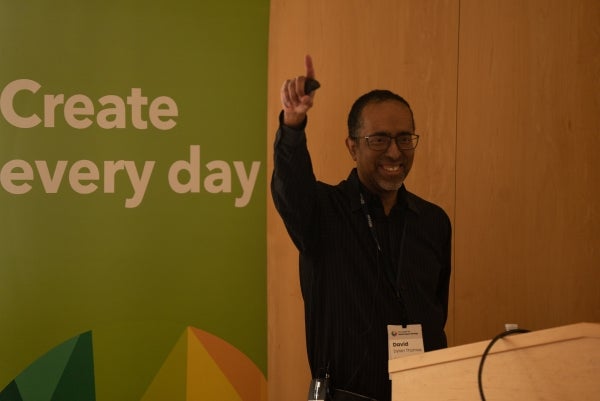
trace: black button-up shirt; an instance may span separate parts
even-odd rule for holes
[[[451,267],[451,225],[447,214],[439,207],[401,188],[398,195],[398,202],[387,217],[384,213],[380,200],[360,184],[356,170],[352,170],[348,178],[334,186],[315,180],[303,126],[297,130],[280,125],[275,141],[274,168],[271,185],[274,202],[294,243],[300,252],[300,280],[305,310],[305,322],[308,359],[314,377],[327,368],[334,386],[385,401],[391,400],[391,385],[389,380],[387,324],[422,324],[425,351],[446,347],[445,325],[447,316],[449,282]],[[373,219],[373,231],[368,226],[366,213]],[[366,202],[366,207],[361,206],[361,192]]]

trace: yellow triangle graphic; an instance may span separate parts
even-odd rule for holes
[[[187,339],[186,332],[184,331],[150,385],[141,399],[141,401],[186,401],[185,392],[187,346]]]
[[[212,358],[203,345],[193,333],[192,328],[188,328],[188,349],[187,384],[186,388],[187,392],[186,401],[242,401],[242,400],[232,385]]]

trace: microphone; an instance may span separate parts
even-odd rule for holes
[[[314,91],[320,88],[320,84],[317,80],[310,78],[306,78],[305,83],[304,90],[305,94],[309,94]]]

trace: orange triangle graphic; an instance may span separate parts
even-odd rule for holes
[[[187,392],[186,401],[202,401],[206,400],[223,401],[242,401],[242,400],[232,385],[203,345],[195,337],[191,327],[188,330],[188,357],[187,384],[186,388]]]
[[[243,401],[267,401],[267,384],[263,374],[249,358],[233,346],[222,339],[211,334],[196,328],[190,328],[190,332],[197,338],[195,340],[190,337],[190,343],[198,340],[203,344],[203,348],[207,351],[223,373],[224,373]]]

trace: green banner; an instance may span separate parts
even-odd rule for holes
[[[0,319],[0,401],[229,400],[266,400],[266,107],[268,23],[268,0],[176,1],[0,1]]]

